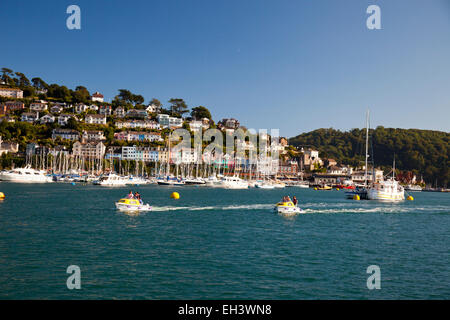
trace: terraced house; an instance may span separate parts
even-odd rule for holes
[[[148,141],[152,142],[159,141],[163,141],[163,140],[160,133],[152,132],[139,132],[129,131],[125,131],[123,132],[115,133],[114,136],[115,139],[121,141]]]

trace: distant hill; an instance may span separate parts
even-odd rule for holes
[[[394,154],[396,159],[396,167],[401,170],[412,171],[419,177],[423,175],[425,182],[435,185],[436,180],[439,186],[447,186],[450,179],[450,133],[437,131],[413,129],[405,129],[385,128],[380,126],[375,129],[370,130],[369,152],[374,155],[373,159],[376,166],[392,166]],[[289,139],[289,143],[297,147],[313,147],[320,151],[320,158],[332,158],[341,163],[356,165],[364,162],[365,144],[365,129],[355,129],[348,131],[341,131],[333,129],[319,129],[305,133]]]

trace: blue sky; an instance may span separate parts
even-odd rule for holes
[[[184,98],[190,107],[201,105],[208,107],[216,120],[225,117],[234,117],[250,128],[279,128],[282,135],[291,136],[320,127],[346,129],[364,126],[365,109],[371,108],[371,126],[432,129],[450,131],[450,2],[446,0],[348,0],[344,1],[308,0],[285,1],[249,0],[206,0],[116,1],[112,0],[70,1],[1,1],[0,6],[0,20],[3,25],[0,66],[23,72],[30,78],[39,76],[49,83],[63,84],[71,88],[84,84],[91,92],[100,91],[110,101],[121,87],[144,96],[147,103],[153,96],[166,104],[169,98]],[[380,5],[382,15],[382,30],[367,30],[366,25],[366,8],[372,4]],[[82,30],[67,30],[66,25],[66,9],[72,3],[81,7]]]

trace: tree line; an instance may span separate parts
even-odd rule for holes
[[[396,169],[413,172],[420,180],[421,176],[429,184],[446,187],[450,179],[450,133],[430,130],[387,128],[381,126],[370,130],[369,141],[370,159],[375,165],[384,168],[392,166],[394,157],[396,162]],[[332,158],[342,164],[359,166],[364,162],[365,146],[365,129],[353,129],[349,131],[331,129],[320,129],[305,133],[289,139],[289,143],[297,147],[311,147],[317,149],[320,153],[321,158]]]

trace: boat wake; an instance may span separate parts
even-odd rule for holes
[[[339,214],[348,213],[352,214],[375,213],[387,214],[400,213],[426,213],[430,212],[439,213],[450,213],[448,206],[432,206],[414,207],[398,205],[394,206],[391,205],[387,206],[382,205],[378,206],[354,207],[353,205],[345,204],[335,204],[331,205],[328,203],[300,203],[299,206],[305,211],[302,213],[311,214]],[[152,206],[152,211],[158,212],[177,211],[231,211],[235,210],[246,211],[263,211],[272,210],[275,204],[250,204],[248,205],[227,205],[205,206],[170,206],[164,207]]]

